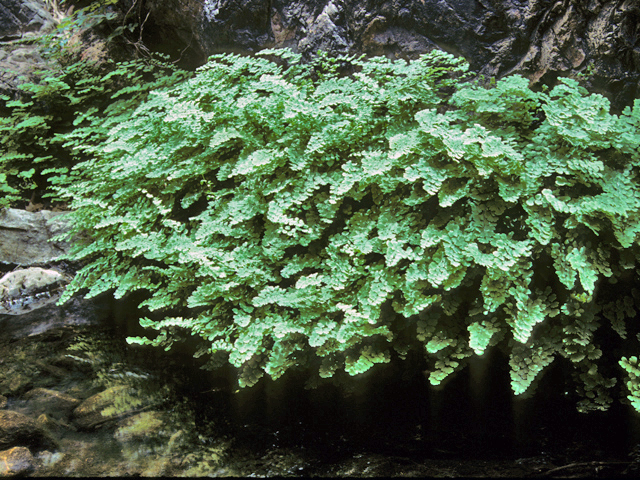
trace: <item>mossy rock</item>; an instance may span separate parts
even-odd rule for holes
[[[16,372],[0,384],[0,392],[1,394],[14,396],[26,391],[32,384],[32,378],[24,374]]]
[[[75,408],[80,404],[79,400],[65,393],[53,390],[42,388],[36,388],[26,393],[23,398],[29,400],[29,406],[34,416],[47,413],[56,417],[66,416]]]
[[[47,432],[37,423],[35,419],[17,412],[6,410],[0,410],[0,448],[5,448],[17,446],[32,446],[39,447],[56,445],[55,443]]]
[[[81,429],[92,429],[100,426],[106,423],[132,414],[141,408],[145,406],[146,399],[137,392],[133,387],[126,385],[116,385],[86,399],[73,411],[74,423]]]
[[[124,442],[154,439],[160,437],[168,437],[167,416],[165,412],[157,411],[150,411],[137,414],[123,420],[113,436],[118,440]]]

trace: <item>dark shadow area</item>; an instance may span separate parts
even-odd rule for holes
[[[380,366],[353,380],[355,386],[350,393],[334,385],[324,385],[316,389],[304,390],[305,375],[288,374],[277,381],[262,379],[256,386],[233,392],[218,379],[211,391],[202,387],[197,399],[199,421],[203,426],[215,421],[219,426],[221,414],[229,420],[226,426],[239,444],[263,451],[275,448],[291,448],[309,451],[324,462],[337,462],[349,455],[365,453],[407,458],[417,461],[425,459],[512,459],[545,455],[574,455],[577,459],[591,454],[626,459],[628,454],[640,440],[638,415],[629,407],[617,403],[607,412],[577,413],[573,396],[558,388],[564,381],[562,364],[551,366],[540,382],[534,395],[526,399],[515,398],[510,389],[507,358],[497,350],[488,353],[443,385],[434,388],[420,371],[408,376],[401,363]],[[226,378],[231,379],[233,375],[230,368]]]
[[[318,461],[328,464],[362,453],[409,459],[416,462],[428,459],[459,460],[510,460],[547,456],[551,458],[590,461],[594,458],[613,458],[626,461],[630,452],[640,443],[640,414],[616,398],[608,412],[579,413],[576,408],[578,398],[574,391],[569,360],[558,358],[544,370],[527,396],[515,396],[511,390],[508,356],[497,348],[488,349],[484,355],[471,358],[466,368],[436,386],[430,385],[424,363],[416,354],[404,361],[396,358],[389,364],[377,365],[364,374],[353,377],[344,374],[343,382],[326,382],[313,389],[304,388],[310,372],[290,370],[277,381],[264,377],[253,387],[238,389],[236,369],[228,365],[213,371],[201,370],[206,358],[193,359],[194,345],[189,341],[176,344],[169,353],[150,347],[134,347],[144,356],[170,357],[176,371],[167,372],[180,379],[181,393],[193,406],[198,433],[205,437],[224,435],[234,439],[234,446],[248,451],[265,453],[277,448],[306,452]],[[139,313],[134,305],[142,299],[133,294],[116,308],[118,336],[150,334],[137,324]]]

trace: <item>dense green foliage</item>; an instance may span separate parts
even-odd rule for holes
[[[610,114],[607,99],[586,93],[575,80],[564,79],[550,92],[533,92],[519,75],[505,78],[489,88],[463,82],[466,64],[438,51],[412,62],[348,58],[305,65],[291,51],[261,52],[281,58],[277,62],[233,55],[216,55],[191,79],[172,89],[154,91],[146,102],[110,130],[107,140],[91,150],[93,158],[75,167],[74,181],[59,190],[72,202],[73,234],[82,238],[70,257],[86,262],[69,287],[63,300],[86,288],[88,297],[114,289],[116,299],[138,289],[149,293],[142,306],[155,313],[140,324],[158,332],[154,338],[131,338],[129,342],[169,347],[191,333],[204,339],[199,355],[210,355],[212,368],[227,361],[240,369],[239,385],[254,385],[265,372],[275,380],[291,368],[310,368],[324,379],[343,369],[353,376],[411,351],[422,351],[431,365],[430,382],[435,385],[465,365],[465,360],[494,346],[509,352],[513,392],[523,394],[545,366],[562,356],[572,367],[581,410],[608,408],[618,379],[628,374],[626,394],[637,408],[640,398],[638,359],[622,357],[639,350],[635,317],[639,292],[634,290],[640,226],[640,100],[618,116]],[[356,71],[347,77],[336,73],[339,64]]]
[[[52,193],[49,185],[58,183],[67,176],[71,167],[85,156],[92,146],[100,145],[107,139],[109,130],[123,120],[145,99],[149,91],[171,85],[187,77],[188,73],[177,69],[160,56],[118,62],[104,59],[81,59],[83,43],[70,41],[85,31],[116,16],[105,10],[113,0],[93,3],[63,21],[55,31],[36,40],[41,54],[49,61],[42,71],[36,73],[36,80],[19,84],[20,95],[13,98],[7,95],[0,95],[0,209],[10,206],[20,206],[30,201],[37,202],[45,198],[49,202],[58,200]],[[109,38],[114,39],[123,34],[119,26]]]

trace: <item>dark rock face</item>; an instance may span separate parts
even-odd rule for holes
[[[640,76],[640,2],[633,0],[363,0],[352,2],[341,0],[146,0],[157,36],[167,42],[179,43],[193,55],[195,63],[204,63],[207,56],[223,51],[253,52],[266,47],[289,47],[309,58],[320,49],[335,53],[361,53],[412,58],[436,48],[463,56],[470,61],[472,69],[485,75],[499,77],[513,73],[522,73],[534,81],[553,81],[555,76],[574,74],[592,68],[592,89],[610,93],[617,104],[627,104],[638,92]]]
[[[0,41],[3,41],[20,38],[27,33],[35,33],[53,28],[54,20],[52,16],[45,6],[43,1],[33,0],[0,0]]]
[[[61,306],[51,304],[20,315],[6,315],[0,314],[0,329],[7,338],[15,339],[42,334],[62,327],[74,325],[96,325],[103,324],[111,315],[111,303],[107,295],[103,295],[97,299],[87,299],[75,298]]]
[[[35,79],[35,72],[39,69],[46,68],[47,64],[42,58],[36,45],[28,43],[20,43],[22,40],[49,32],[55,27],[56,21],[45,5],[44,0],[0,0],[0,94],[16,96],[18,84]]]

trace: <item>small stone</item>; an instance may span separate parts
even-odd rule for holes
[[[30,473],[35,469],[35,460],[29,449],[24,447],[15,447],[8,450],[0,451],[0,477],[5,477],[23,475]]]
[[[51,417],[43,413],[36,420],[37,424],[46,430],[50,432],[56,432],[61,429],[71,430],[76,431],[76,428],[72,425],[70,425],[62,421]]]
[[[43,428],[50,430],[52,430],[58,427],[59,423],[54,420],[43,413],[43,414],[39,415],[37,419],[36,420],[37,424]]]
[[[37,460],[41,467],[48,468],[53,466],[60,461],[65,458],[65,453],[59,452],[53,453],[47,450],[40,452],[37,456]]]
[[[3,408],[7,406],[8,400],[6,396],[0,395],[0,408]]]

